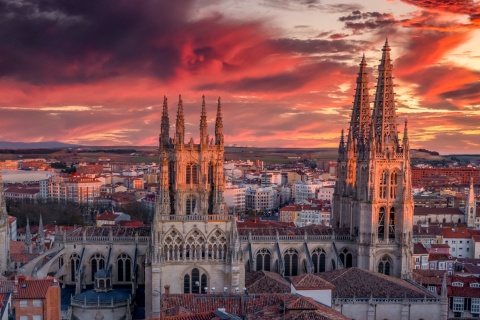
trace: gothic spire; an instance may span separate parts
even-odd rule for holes
[[[7,215],[6,204],[4,193],[4,185],[3,178],[1,170],[0,171],[0,225],[4,225],[4,224],[8,223],[8,219]]]
[[[178,109],[177,113],[176,124],[176,135],[175,139],[177,144],[183,145],[184,141],[185,131],[185,121],[183,111],[183,102],[181,98],[181,95],[179,95]]]
[[[470,179],[469,193],[467,201],[467,204],[474,205],[475,207],[476,203],[474,192],[474,180],[472,176]]]
[[[31,254],[32,252],[32,237],[30,229],[29,220],[28,216],[27,215],[26,222],[25,239],[25,244],[28,250],[28,253]]]
[[[221,100],[219,96],[218,101],[217,110],[215,128],[215,144],[218,145],[223,145],[224,143],[223,130],[223,124],[221,106]]]
[[[37,238],[38,244],[38,251],[39,253],[43,252],[44,248],[45,241],[45,237],[43,223],[42,215],[40,213],[38,232]]]
[[[408,129],[408,122],[409,121],[405,120],[404,130],[403,141],[403,146],[404,152],[409,153],[409,146]]]
[[[169,133],[170,127],[168,113],[168,107],[167,98],[165,95],[164,97],[161,122],[160,135],[160,149],[163,149],[163,147],[167,146],[169,142]]]
[[[398,143],[398,137],[396,124],[395,95],[393,88],[393,77],[392,75],[393,67],[390,56],[390,52],[391,50],[388,44],[388,40],[387,39],[382,50],[382,58],[379,66],[378,67],[378,75],[373,114],[373,128],[376,140],[377,140],[377,150],[383,152],[388,148],[389,148],[391,152],[396,152],[399,146]]]
[[[341,135],[340,140],[338,154],[339,152],[339,160],[344,160],[345,148],[344,131],[344,129],[341,130]]]
[[[364,136],[368,136],[368,132],[371,119],[371,111],[369,97],[368,75],[367,75],[365,55],[363,55],[360,65],[358,76],[356,82],[356,87],[353,105],[352,114],[350,125],[350,129],[353,139],[352,143],[357,144],[362,132]]]
[[[203,94],[202,99],[201,117],[200,120],[200,144],[204,144],[208,143],[207,138],[207,121],[206,110],[205,101],[205,97]]]

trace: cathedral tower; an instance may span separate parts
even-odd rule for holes
[[[206,293],[215,290],[233,292],[244,287],[244,268],[239,247],[239,240],[234,217],[226,212],[223,193],[225,179],[223,166],[224,154],[223,122],[220,98],[218,100],[214,136],[211,140],[208,131],[206,97],[202,97],[199,128],[199,143],[195,143],[192,138],[185,144],[185,122],[183,101],[180,95],[178,104],[175,133],[174,137],[170,139],[167,98],[164,98],[159,141],[159,189],[156,204],[156,210],[152,228],[152,242],[150,264],[146,269],[147,279],[151,277],[152,281],[146,284],[147,309],[150,313],[146,317],[158,317],[160,311],[159,296],[163,293]]]
[[[470,182],[469,193],[467,198],[467,202],[465,206],[465,213],[467,216],[467,224],[468,228],[474,228],[478,229],[479,225],[475,223],[476,219],[476,201],[474,193],[474,188],[473,177],[472,177]]]
[[[365,118],[359,117],[354,105],[351,127],[354,152],[347,153],[345,162],[345,173],[348,169],[348,163],[355,163],[355,175],[351,180],[352,174],[339,177],[336,190],[346,190],[343,195],[344,199],[338,197],[334,199],[334,221],[339,221],[355,235],[358,243],[357,262],[358,267],[390,275],[406,277],[411,271],[413,212],[413,198],[411,192],[411,176],[408,131],[406,121],[402,141],[398,138],[393,79],[393,67],[390,57],[390,48],[387,40],[382,50],[382,57],[378,70],[378,76],[373,113],[370,121],[365,107]],[[351,219],[342,219],[345,215],[340,210],[345,203],[351,204]],[[354,192],[348,192],[348,186],[354,183]],[[364,96],[368,98],[368,88]],[[366,119],[364,123],[358,120]],[[354,100],[358,100],[357,94]],[[355,133],[358,137],[356,142]]]

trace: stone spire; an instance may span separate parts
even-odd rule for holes
[[[224,142],[223,129],[223,124],[221,106],[221,101],[219,96],[218,101],[217,110],[215,126],[215,144],[223,146]]]
[[[37,239],[38,247],[38,252],[40,253],[44,251],[45,243],[45,237],[43,223],[42,215],[40,214],[39,222]]]
[[[405,120],[404,131],[403,140],[403,144],[402,144],[405,155],[409,157],[409,146],[408,129],[408,122],[409,121]]]
[[[179,95],[178,109],[177,113],[176,124],[176,134],[175,139],[177,144],[183,145],[184,144],[185,130],[185,121],[183,111],[183,102],[181,98],[181,95]]]
[[[341,133],[341,135],[339,144],[339,148],[338,152],[339,160],[345,160],[345,157],[344,159],[346,149],[345,146],[344,131],[342,128]]]
[[[206,112],[205,97],[203,94],[202,99],[201,117],[200,120],[200,144],[203,145],[207,144],[208,142],[207,134],[208,136],[207,129],[207,119]]]
[[[373,114],[373,128],[375,137],[377,141],[376,148],[378,152],[385,152],[387,148],[392,152],[396,152],[399,148],[396,120],[395,99],[394,87],[392,74],[393,66],[390,57],[390,49],[387,39],[382,50],[382,58],[379,66],[378,67],[378,75]]]
[[[168,112],[168,107],[167,98],[168,97],[164,96],[163,106],[162,113],[161,122],[160,135],[159,142],[160,146],[160,150],[161,150],[166,146],[168,145],[169,141],[169,132],[170,128]]]
[[[0,171],[0,225],[4,225],[8,224],[8,217],[6,207],[6,203],[4,193],[4,185],[3,178],[1,170]]]
[[[164,150],[161,155],[159,170],[159,193],[157,199],[156,207],[157,213],[157,219],[159,215],[167,215],[171,213],[170,202],[169,187],[168,164],[167,155]]]
[[[362,131],[364,137],[368,136],[368,132],[371,121],[371,110],[370,105],[369,94],[368,77],[366,67],[365,55],[363,55],[360,65],[360,69],[357,78],[356,82],[357,86],[356,87],[352,111],[350,126],[350,130],[352,135],[353,141],[349,141],[346,143],[352,143],[356,146],[358,144]]]
[[[30,229],[29,220],[27,215],[27,217],[25,235],[25,244],[27,248],[29,254],[31,254],[33,252],[32,249],[32,237]]]
[[[465,206],[465,213],[467,216],[467,226],[470,228],[476,228],[475,222],[476,216],[476,201],[474,193],[474,180],[472,176],[470,180],[469,192],[466,205]]]

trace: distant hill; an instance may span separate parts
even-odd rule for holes
[[[59,148],[72,148],[81,147],[81,145],[70,144],[62,143],[57,141],[35,142],[16,142],[4,141],[0,141],[0,149],[41,149],[46,148],[44,149]]]

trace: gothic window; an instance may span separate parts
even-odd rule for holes
[[[182,259],[183,249],[183,241],[182,237],[178,231],[174,229],[170,231],[170,232],[164,239],[163,244],[164,242],[164,250],[163,254],[166,261],[176,260],[180,260]]]
[[[210,162],[209,164],[208,173],[208,184],[212,184],[213,182],[213,178],[214,168],[213,163]]]
[[[258,252],[256,256],[256,271],[264,270],[265,271],[270,271],[270,268],[271,254],[269,250],[265,248],[261,248]]]
[[[339,255],[342,263],[345,268],[349,268],[353,266],[353,257],[352,252],[348,249],[346,248],[342,250]]]
[[[186,183],[189,184],[197,184],[198,182],[198,172],[197,165],[193,163],[191,163],[186,166]]]
[[[385,199],[386,198],[387,186],[388,179],[388,175],[387,171],[383,171],[381,174],[380,178],[379,191],[379,196],[381,199]]]
[[[393,199],[396,197],[397,183],[397,172],[395,171],[391,174],[390,183],[390,198]]]
[[[78,254],[77,253],[73,253],[70,258],[70,269],[71,281],[76,281],[76,272],[78,268],[80,260],[80,258]]]
[[[197,293],[195,294],[202,293],[207,293],[205,289],[208,285],[207,279],[207,275],[205,273],[201,273],[201,272],[198,268],[194,268],[191,272],[184,275],[183,280],[184,294]]]
[[[196,208],[196,198],[192,195],[191,195],[187,197],[186,202],[186,215],[191,215],[195,212]]]
[[[326,254],[324,250],[320,248],[318,248],[314,250],[312,254],[312,259],[314,267],[314,273],[323,272],[327,271],[325,270]]]
[[[117,278],[119,282],[126,282],[131,281],[131,271],[132,263],[130,258],[127,254],[123,253],[118,257],[117,262]]]
[[[386,275],[390,275],[391,273],[392,263],[390,257],[387,255],[385,255],[381,260],[378,265],[378,272]]]
[[[286,250],[284,254],[284,262],[285,272],[284,276],[294,276],[298,275],[298,253],[295,249],[291,248],[287,250]]]
[[[383,207],[379,209],[378,227],[378,239],[383,240],[384,238],[385,228],[385,208]]]
[[[390,210],[389,217],[389,228],[388,226],[389,232],[389,239],[395,239],[395,208],[392,207]]]
[[[172,186],[175,184],[175,178],[176,180],[175,173],[175,162],[171,161],[168,164],[168,169],[169,185]]]
[[[227,240],[225,235],[221,230],[217,229],[210,235],[208,241],[207,256],[210,261],[210,259],[217,260],[224,260],[226,256],[227,250]]]
[[[105,260],[104,256],[99,253],[97,253],[93,255],[90,261],[91,267],[91,281],[94,281],[95,274],[98,270],[106,268],[105,267]]]
[[[198,260],[205,259],[206,242],[204,237],[202,233],[197,229],[191,232],[187,238],[186,243],[186,259],[191,260]]]

